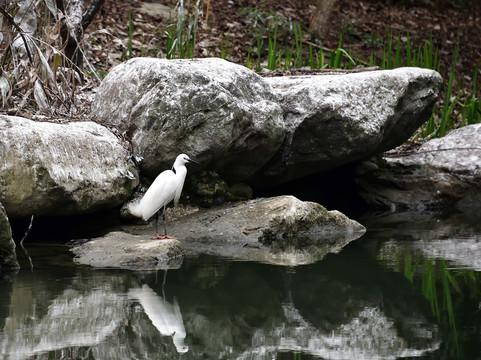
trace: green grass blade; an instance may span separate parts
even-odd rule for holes
[[[400,54],[401,48],[401,44],[400,35],[398,35],[396,46],[395,56],[394,61],[393,68],[397,68],[401,66],[402,66],[401,61]]]
[[[311,44],[309,47],[309,65],[311,69],[314,69],[316,66],[314,60],[314,56],[312,46]]]
[[[128,41],[128,57],[130,60],[133,56],[132,46],[133,44],[133,21],[132,12],[129,8],[129,22]]]
[[[369,62],[369,66],[371,67],[375,66],[375,62],[374,53],[371,53],[370,59]]]
[[[407,35],[406,52],[407,66],[413,66],[412,62],[411,45],[410,36],[409,31],[407,31]]]
[[[224,59],[226,59],[228,54],[229,45],[230,37],[230,33],[231,29],[230,26],[227,35],[227,37],[225,43],[225,45],[223,41],[221,41],[220,57]],[[247,54],[250,55],[250,52]]]
[[[300,68],[298,67],[302,67],[302,40],[303,36],[301,26],[299,23],[295,23],[294,26],[295,43],[296,49],[296,55],[295,62],[294,66]]]
[[[271,37],[269,29],[268,32],[268,63],[267,68],[270,70],[275,70],[276,68],[277,54],[277,22],[274,29],[274,34],[273,38]]]
[[[328,65],[326,64],[325,63],[325,58],[323,49],[320,49],[316,54],[317,68],[324,68]]]
[[[258,31],[256,41],[257,39],[257,64],[256,71],[260,72],[261,70],[261,59],[262,45],[263,43],[261,34]]]
[[[458,56],[459,42],[456,45],[451,66],[448,83],[445,89],[445,96],[442,111],[441,119],[441,123],[436,135],[439,137],[441,137],[445,135],[449,127],[450,119],[450,115],[454,108],[458,100],[458,96],[451,102],[451,97],[455,75],[455,70]]]
[[[393,39],[391,30],[389,30],[388,35],[388,44],[387,55],[387,59],[386,68],[388,69],[392,69],[392,58],[391,60],[392,54],[392,43]]]

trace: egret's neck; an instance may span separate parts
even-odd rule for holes
[[[176,165],[174,164],[173,168],[175,173],[177,177],[180,177],[185,178],[185,177],[187,173],[187,167],[186,169],[185,165]]]

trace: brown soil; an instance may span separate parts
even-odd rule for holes
[[[416,49],[428,41],[431,33],[435,47],[439,49],[438,55],[442,62],[441,73],[446,79],[459,35],[459,58],[457,64],[459,79],[465,88],[471,88],[475,66],[481,61],[481,44],[478,40],[481,29],[481,5],[476,1],[463,0],[467,5],[463,6],[461,0],[426,0],[422,1],[406,0],[373,0],[358,1],[338,0],[329,22],[329,32],[321,39],[313,39],[306,33],[303,39],[320,42],[324,48],[336,49],[341,33],[343,37],[343,48],[352,52],[357,58],[367,60],[373,51],[380,58],[389,31],[405,43],[407,30]],[[245,65],[249,50],[255,54],[256,39],[254,32],[262,28],[262,23],[257,26],[247,18],[249,14],[275,14],[308,27],[315,10],[315,0],[253,0],[212,0],[207,14],[207,0],[202,0],[200,4],[201,13],[195,52],[195,57],[220,56],[222,45],[229,39],[227,59]],[[98,16],[86,33],[92,33],[91,61],[95,67],[105,73],[113,66],[124,60],[128,53],[129,9],[133,16],[133,56],[165,56],[165,27],[174,22],[175,11],[171,12],[171,18],[161,15],[159,11],[148,14],[141,7],[148,7],[140,0],[129,0],[122,2],[107,0]],[[291,47],[294,41],[292,32],[279,38],[279,47]],[[174,9],[177,0],[155,0],[148,4],[155,6],[161,3]],[[191,6],[195,1],[184,0],[186,6]],[[264,38],[264,48],[268,42]]]

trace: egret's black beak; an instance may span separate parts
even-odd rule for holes
[[[186,158],[187,161],[194,164],[199,165],[201,164],[195,160],[188,158]]]

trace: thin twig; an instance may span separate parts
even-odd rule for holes
[[[428,154],[436,152],[451,151],[466,151],[481,150],[481,148],[479,147],[452,147],[450,148],[433,149],[418,151],[419,150],[411,151],[407,151],[394,154],[384,153],[383,152],[382,156],[388,158],[392,158],[408,156],[422,154]]]
[[[22,39],[24,43],[27,54],[28,57],[31,63],[33,63],[33,59],[29,49],[27,41],[24,36],[23,31],[10,14],[6,12],[3,8],[0,7],[0,12],[7,20],[11,25],[15,27]]]
[[[20,245],[24,251],[25,254],[29,260],[31,268],[32,272],[34,267],[32,260],[23,244],[24,241],[28,235],[31,229],[33,223],[34,215],[32,215],[31,218],[30,223],[25,233],[20,242]]]

